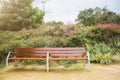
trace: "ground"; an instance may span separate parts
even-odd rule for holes
[[[0,69],[1,73],[0,71],[0,80],[120,80],[120,64],[105,65],[95,64],[91,64],[91,71],[89,72],[87,72],[87,64],[84,69],[74,69],[70,68],[66,69],[65,67],[61,66],[56,67],[56,70],[51,70],[50,72],[46,72],[45,70],[45,66],[34,66],[34,68],[30,66],[28,66],[24,68],[20,68],[12,67],[12,69],[9,69],[8,73],[7,71],[6,73],[4,68]]]

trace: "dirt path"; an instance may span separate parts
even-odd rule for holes
[[[44,68],[45,67],[40,67],[43,68],[43,70],[33,69],[34,68],[30,69],[20,69],[22,70],[13,69],[8,72],[5,73],[0,76],[0,80],[120,80],[120,64],[110,65],[104,65],[96,64],[92,64],[91,67],[91,71],[89,72],[88,73],[86,69],[80,70],[68,70],[70,71],[66,70],[68,71],[63,70],[57,71],[59,70],[55,71],[52,71],[48,72],[44,71]],[[87,66],[86,67],[87,69]]]

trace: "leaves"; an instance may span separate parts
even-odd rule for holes
[[[0,14],[0,29],[3,30],[9,30],[16,31],[20,30],[24,28],[26,28],[26,29],[39,27],[43,22],[43,18],[44,14],[42,11],[37,8],[33,8],[31,4],[33,1],[34,0],[6,0],[2,2],[4,3],[3,4],[0,12],[1,16]]]
[[[91,62],[106,64],[109,64],[113,62],[119,60],[116,58],[116,54],[118,56],[120,52],[120,29],[108,28],[92,27],[81,27],[77,25],[69,27],[68,27],[66,31],[64,30],[66,26],[52,27],[52,29],[47,26],[42,27],[40,28],[34,29],[30,29],[28,30],[24,29],[20,31],[14,32],[16,31],[1,31],[0,34],[0,60],[4,60],[6,56],[8,51],[13,51],[14,48],[21,47],[86,47],[87,51],[89,51],[91,56]],[[69,32],[70,30],[71,34],[67,35],[66,36],[66,32]]]
[[[89,26],[97,24],[101,24],[100,23],[102,24],[111,23],[116,23],[120,24],[120,15],[115,13],[116,12],[113,12],[109,10],[106,8],[100,9],[102,8],[97,7],[93,9],[92,8],[86,9],[82,11],[80,11],[76,20],[77,22],[78,20],[78,24],[83,24],[85,26]]]

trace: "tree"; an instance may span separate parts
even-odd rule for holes
[[[85,26],[89,26],[94,24],[95,21],[94,10],[91,8],[87,9],[84,10],[79,12],[81,13],[78,14],[78,18],[75,20],[79,22],[77,23],[81,23],[85,25]]]
[[[50,26],[54,26],[63,25],[63,22],[59,21],[58,22],[54,21],[49,22],[45,23]]]
[[[0,18],[0,29],[3,30],[12,30],[16,31],[17,30],[21,30],[23,28],[29,29],[30,28],[36,28],[40,26],[43,22],[43,19],[44,13],[36,7],[37,8],[33,8],[31,4],[32,4],[33,0],[2,0],[1,3]]]
[[[83,24],[84,26],[88,26],[100,23],[102,24],[111,23],[115,23],[120,24],[120,14],[116,14],[116,13],[111,11],[105,7],[102,9],[98,7],[97,7],[93,9],[92,8],[86,9],[82,11],[79,12],[81,13],[79,13],[77,18],[76,21],[78,21],[78,24]]]

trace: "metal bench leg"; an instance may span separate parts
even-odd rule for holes
[[[47,52],[46,64],[46,67],[48,73],[49,71],[49,52]]]
[[[83,65],[85,68],[86,61],[87,60],[84,60]]]
[[[11,52],[9,52],[6,59],[6,71],[8,71],[8,60]]]
[[[17,62],[18,64],[18,60],[15,60],[14,63],[14,67],[17,67],[18,66]],[[16,56],[13,57],[16,58]]]
[[[90,56],[89,52],[87,52],[88,62],[88,73],[90,70]]]

